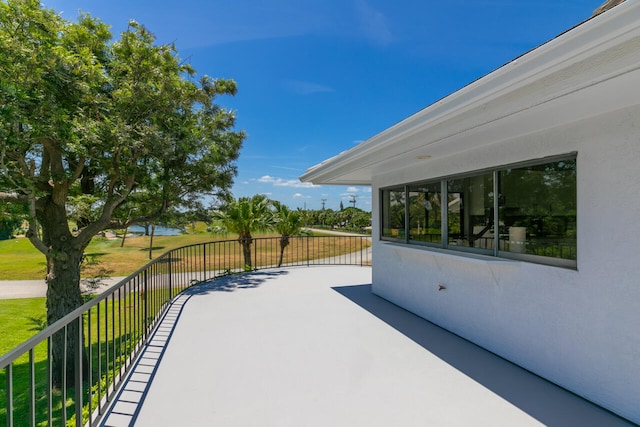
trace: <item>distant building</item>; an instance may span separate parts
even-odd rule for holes
[[[640,2],[629,1],[600,14],[443,99],[355,147],[308,170],[300,179],[318,184],[371,185],[373,197],[373,292],[527,369],[633,421],[640,424],[640,257],[637,244],[640,233]]]

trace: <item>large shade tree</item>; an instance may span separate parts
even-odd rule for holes
[[[27,236],[47,260],[47,319],[50,324],[82,304],[80,288],[80,266],[84,251],[92,237],[106,228],[124,228],[118,218],[126,218],[131,223],[161,215],[174,204],[196,204],[206,193],[225,198],[236,172],[234,164],[244,137],[243,133],[234,131],[234,113],[215,104],[219,95],[236,94],[236,84],[231,80],[196,77],[195,70],[180,60],[173,45],[157,44],[152,34],[134,21],[114,42],[107,25],[87,15],[80,15],[76,23],[67,21],[35,0],[0,0],[0,200],[27,204],[29,228]],[[155,209],[145,211],[148,218],[131,218],[121,212],[133,192],[145,195]],[[54,340],[54,381],[60,382],[63,345],[61,340]],[[69,212],[75,212],[78,229],[73,232],[69,225]]]

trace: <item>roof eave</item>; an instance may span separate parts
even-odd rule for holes
[[[352,171],[356,168],[363,167],[361,160],[367,158],[370,166],[374,160],[383,161],[389,158],[385,154],[393,144],[419,132],[426,132],[432,127],[456,117],[499,98],[536,83],[559,71],[581,61],[585,61],[629,39],[640,36],[640,2],[626,2],[613,9],[592,18],[484,76],[363,142],[355,147],[310,168],[299,178],[303,181],[319,184],[354,185],[371,185],[371,174],[360,176],[357,180],[352,177],[344,179],[345,171]],[[584,76],[577,75],[569,77],[577,87]],[[452,127],[449,132],[457,132]]]

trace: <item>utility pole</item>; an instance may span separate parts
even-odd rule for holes
[[[350,203],[352,203],[354,208],[355,208],[356,202],[356,197],[358,196],[354,195],[350,195],[351,198]]]
[[[321,199],[322,209],[324,212],[325,208],[325,204],[327,200],[328,199],[322,198],[324,199]]]

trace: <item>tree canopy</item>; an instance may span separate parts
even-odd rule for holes
[[[232,80],[199,76],[190,65],[180,60],[173,44],[156,44],[153,34],[133,20],[117,41],[113,39],[106,23],[82,13],[76,22],[69,22],[50,9],[43,8],[37,0],[0,0],[0,200],[27,204],[29,225],[28,238],[47,258],[48,318],[52,322],[82,303],[79,288],[79,271],[83,252],[94,235],[103,230],[157,217],[173,206],[198,206],[205,195],[226,199],[236,171],[235,163],[245,134],[234,130],[235,114],[216,103],[217,96],[236,94],[236,83]],[[130,216],[131,205],[136,201],[144,200],[144,218]],[[69,225],[71,216],[77,224],[77,231],[72,231]]]

